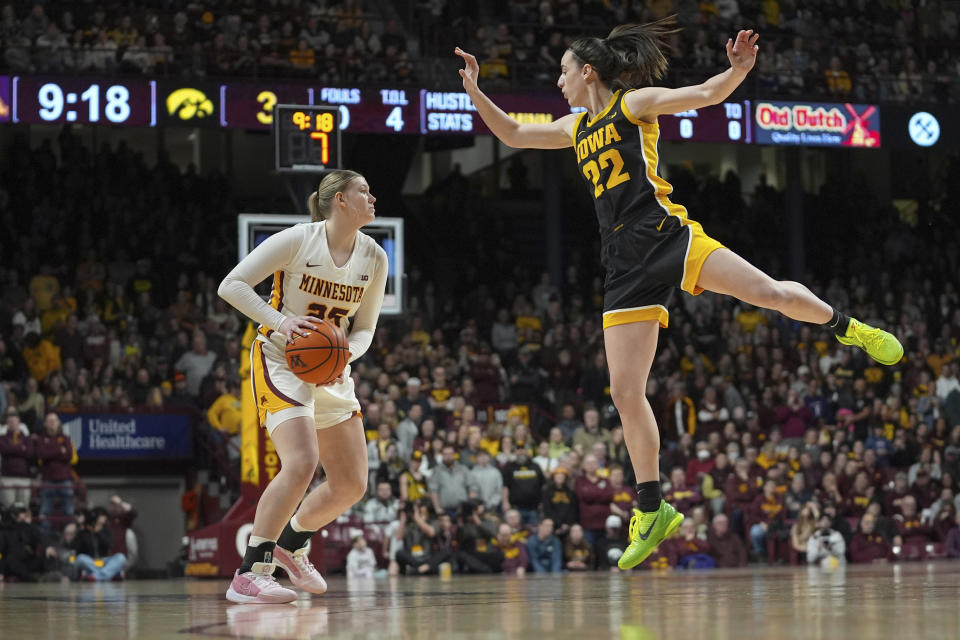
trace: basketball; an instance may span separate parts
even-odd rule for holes
[[[287,344],[285,352],[288,365],[291,371],[301,379],[311,384],[324,385],[333,381],[342,373],[349,360],[349,349],[345,335],[340,328],[327,321],[319,324],[317,329],[309,332],[306,336],[295,335],[293,340]]]

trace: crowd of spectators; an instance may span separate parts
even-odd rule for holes
[[[388,15],[373,3],[351,0],[259,4],[207,0],[179,7],[166,3],[141,7],[98,5],[6,4],[0,11],[0,64],[12,72],[117,72],[221,77],[250,75],[302,77],[328,82],[414,82],[432,73],[431,82],[456,82],[447,62],[454,45],[466,46],[481,60],[481,77],[490,83],[519,87],[556,82],[559,61],[570,40],[583,34],[604,35],[616,24],[649,21],[675,14],[684,30],[671,38],[673,71],[668,84],[693,84],[727,67],[724,44],[737,30],[751,28],[762,35],[757,67],[748,82],[752,95],[830,97],[862,101],[923,101],[954,102],[959,99],[960,62],[957,55],[958,13],[948,2],[827,2],[808,0],[647,0],[633,3],[561,0],[519,0],[508,3],[466,3],[449,0],[398,3]]]
[[[877,367],[859,351],[841,347],[829,333],[719,296],[681,296],[674,302],[646,390],[662,433],[661,466],[666,496],[688,516],[686,526],[647,564],[689,566],[742,564],[745,558],[877,559],[958,553],[956,502],[960,432],[958,249],[938,236],[946,223],[922,206],[919,220],[886,211],[855,180],[806,196],[813,221],[858,207],[875,213],[851,247],[825,223],[811,244],[809,286],[854,316],[892,330],[905,344],[906,358],[894,367]],[[392,569],[409,573],[438,572],[444,564],[467,572],[610,568],[623,548],[634,499],[632,469],[609,391],[600,324],[600,270],[592,253],[571,256],[562,282],[552,282],[510,257],[506,264],[476,256],[486,269],[465,268],[441,288],[415,258],[409,268],[408,314],[398,319],[383,318],[369,353],[353,368],[369,440],[370,498],[357,508],[358,516],[387,528]],[[38,513],[71,519],[65,481],[70,481],[70,443],[52,426],[74,411],[194,411],[227,439],[239,424],[237,390],[244,322],[215,295],[216,283],[235,261],[235,210],[226,179],[179,171],[163,159],[153,168],[123,145],[90,151],[64,128],[56,154],[47,142],[30,149],[21,137],[7,149],[0,174],[0,221],[11,233],[0,236],[3,286],[0,298],[0,408],[4,416],[1,500],[23,518],[22,479],[36,482],[35,469],[49,447],[56,462],[39,466],[51,494],[37,496]],[[718,217],[707,228],[776,275],[779,265],[748,231],[761,219],[773,235],[783,195],[761,183],[749,204],[741,199],[735,176],[706,181],[670,176],[691,210]],[[882,267],[872,257],[877,246],[885,252]]]
[[[747,82],[752,95],[823,96],[870,101],[956,101],[960,69],[957,54],[958,13],[949,3],[871,2],[826,2],[810,0],[649,0],[642,2],[582,2],[570,0],[524,0],[507,3],[483,3],[487,11],[464,12],[463,2],[443,1],[418,4],[418,21],[425,50],[440,56],[464,41],[481,62],[481,78],[524,87],[537,80],[545,84],[556,82],[560,60],[570,40],[583,35],[605,36],[615,24],[646,22],[676,14],[683,31],[670,38],[672,75],[667,79],[667,86],[695,83],[728,67],[724,45],[739,29],[752,29],[761,35],[757,67]]]
[[[112,495],[106,507],[81,508],[74,514],[71,503],[68,520],[55,530],[50,530],[48,520],[36,522],[29,504],[24,502],[7,503],[0,500],[0,582],[11,580],[23,582],[48,581],[98,581],[125,580],[127,570],[136,564],[138,556],[138,539],[130,527],[137,515],[136,509],[118,495]]]
[[[0,65],[14,73],[39,72],[137,73],[197,77],[251,76],[255,75],[300,77],[329,82],[413,81],[413,70],[407,50],[407,39],[398,22],[367,11],[358,0],[303,3],[242,3],[209,0],[199,3],[112,7],[108,3],[6,4],[0,10]]]

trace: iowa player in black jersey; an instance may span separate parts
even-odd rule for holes
[[[508,116],[477,87],[479,68],[475,57],[458,48],[454,50],[466,63],[459,72],[464,86],[486,126],[504,143],[512,147],[552,149],[574,146],[578,165],[594,200],[601,234],[601,260],[606,271],[603,321],[604,339],[611,380],[611,395],[622,421],[625,438],[637,478],[638,506],[629,526],[630,544],[618,563],[622,570],[638,565],[681,524],[684,516],[662,500],[658,467],[659,437],[654,415],[644,394],[660,328],[667,326],[669,299],[676,288],[695,295],[705,290],[730,295],[756,306],[776,310],[796,320],[824,325],[844,344],[859,346],[880,363],[892,365],[902,358],[903,349],[896,337],[842,314],[798,282],[776,281],[704,233],[700,225],[688,218],[686,208],[668,199],[673,187],[658,175],[658,116],[722,103],[739,85],[756,62],[758,34],[742,30],[725,44],[730,68],[698,85],[674,89],[650,86],[667,71],[665,38],[676,31],[673,17],[647,24],[618,26],[605,39],[590,37],[574,40],[562,57],[558,87],[571,107],[585,107],[586,113],[570,114],[546,124],[520,124]]]

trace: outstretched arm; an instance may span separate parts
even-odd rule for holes
[[[489,99],[478,87],[479,66],[475,57],[457,47],[454,52],[464,60],[465,68],[459,70],[465,90],[473,102],[482,120],[499,140],[510,147],[521,148],[558,149],[572,146],[572,133],[576,116],[572,114],[566,115],[550,123],[544,124],[520,124],[512,118]]]
[[[725,71],[712,77],[701,84],[673,89],[658,87],[647,87],[628,93],[626,99],[627,107],[633,115],[643,121],[652,122],[661,114],[672,114],[720,103],[728,97],[740,84],[754,65],[758,49],[756,42],[760,35],[750,30],[738,32],[736,40],[728,39],[726,50],[731,67]]]

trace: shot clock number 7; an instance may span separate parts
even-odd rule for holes
[[[275,146],[275,167],[278,172],[321,172],[328,169],[339,168],[341,163],[341,145],[340,108],[311,105],[275,105],[272,111]]]

